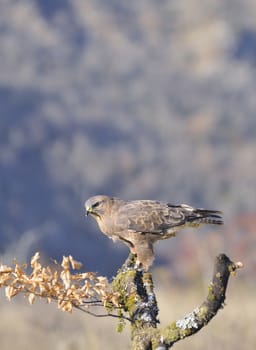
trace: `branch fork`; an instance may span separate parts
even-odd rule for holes
[[[158,316],[158,307],[153,284],[152,276],[149,272],[145,272],[136,266],[136,257],[131,254],[118,273],[112,284],[113,290],[118,292],[121,296],[123,308],[129,313],[129,319],[131,320],[132,350],[156,350],[169,349],[177,342],[196,333],[205,326],[216,315],[218,311],[224,307],[225,295],[228,282],[230,275],[234,275],[239,268],[244,267],[241,262],[234,263],[224,254],[219,254],[215,260],[212,280],[208,288],[208,295],[201,305],[180,319],[171,323],[162,329],[157,328],[159,323]],[[135,296],[132,301],[130,297],[131,294]]]

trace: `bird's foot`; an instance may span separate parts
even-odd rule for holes
[[[138,271],[142,271],[140,272],[144,271],[144,269],[142,264],[137,258],[134,266],[134,269]]]

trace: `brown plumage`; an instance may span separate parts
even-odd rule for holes
[[[86,215],[90,214],[97,222],[101,231],[115,241],[120,240],[129,246],[131,252],[137,256],[137,264],[141,263],[146,271],[152,263],[154,258],[153,245],[156,241],[166,239],[176,235],[181,228],[189,226],[196,227],[202,224],[223,224],[222,214],[221,211],[213,210],[198,209],[185,204],[177,205],[151,200],[144,200],[126,201],[116,198],[100,195],[89,198],[85,203]]]

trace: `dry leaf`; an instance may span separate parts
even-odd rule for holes
[[[35,294],[33,293],[29,293],[28,300],[30,304],[33,304],[35,300]]]

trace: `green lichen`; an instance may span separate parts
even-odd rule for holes
[[[213,286],[212,284],[208,286],[208,294],[207,299],[210,301],[214,301],[215,299],[215,295],[213,290]]]
[[[134,280],[136,273],[134,270],[129,270],[125,271],[120,269],[112,283],[112,291],[118,294],[118,304],[120,305],[120,309],[117,311],[118,319],[117,332],[122,332],[126,324],[124,316],[124,312],[128,312],[131,317],[136,307],[136,291],[134,283]],[[111,310],[111,304],[109,308]]]
[[[177,328],[176,322],[174,322],[170,325],[168,326],[163,329],[161,333],[162,334],[162,338],[164,339],[166,343],[173,343],[180,339],[184,338],[192,334],[192,329],[188,328],[186,329],[182,329],[178,327]]]
[[[169,326],[170,329],[173,330],[177,330],[178,326],[177,328],[176,322],[172,322]]]
[[[198,319],[201,323],[204,319],[205,321],[205,318],[209,311],[209,308],[204,304],[202,305],[201,305],[198,311],[197,316]]]
[[[126,311],[128,311],[130,315],[131,314],[134,312],[136,304],[136,295],[135,292],[132,293],[126,297],[124,306]]]
[[[118,310],[118,314],[119,318],[118,319],[118,323],[116,329],[118,333],[121,333],[124,329],[126,325],[125,318],[124,320],[123,314],[121,310]]]
[[[136,292],[135,294],[135,289],[132,289],[133,285],[132,281],[133,281],[135,276],[135,272],[134,271],[130,271],[124,272],[120,271],[115,278],[112,283],[112,291],[118,293],[118,302],[122,307],[124,311],[128,311],[130,313],[134,310],[135,300]],[[128,288],[129,285],[129,290]]]

